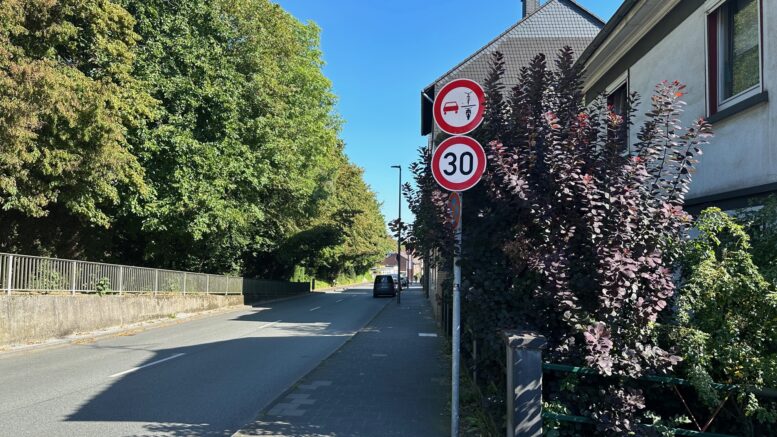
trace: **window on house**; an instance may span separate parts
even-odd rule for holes
[[[710,14],[708,20],[710,69],[710,80],[711,114],[715,112],[761,92],[761,53],[760,0],[729,0]]]
[[[617,132],[611,132],[612,138],[623,139],[628,138],[628,125],[625,121],[628,109],[628,90],[627,83],[624,83],[607,96],[607,104],[609,109],[614,113],[624,118],[624,121]],[[623,146],[622,153],[628,153],[628,146],[627,141],[623,141]]]
[[[608,95],[607,100],[608,107],[610,107],[613,112],[623,117],[625,117],[627,109],[627,86],[625,83]]]

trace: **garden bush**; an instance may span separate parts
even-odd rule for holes
[[[520,83],[508,91],[504,86],[505,64],[501,53],[494,53],[491,71],[485,82],[486,108],[484,124],[470,135],[486,146],[490,159],[482,183],[464,194],[462,260],[463,279],[462,352],[466,370],[477,370],[483,406],[497,422],[503,421],[504,403],[492,393],[504,392],[504,347],[499,334],[502,329],[531,329],[548,338],[546,361],[594,368],[598,375],[546,374],[544,385],[547,411],[587,417],[593,423],[568,425],[557,421],[546,422],[552,435],[672,435],[671,429],[695,422],[702,426],[713,416],[708,430],[747,435],[775,435],[775,404],[757,395],[760,389],[777,387],[777,199],[744,213],[745,227],[716,208],[704,211],[695,223],[683,208],[697,161],[713,130],[702,118],[682,128],[684,84],[664,81],[656,86],[644,122],[629,145],[640,96],[630,95],[625,113],[615,113],[603,96],[584,107],[579,68],[570,49],[563,49],[551,69],[542,54],[520,71]],[[446,226],[445,193],[435,184],[430,171],[430,148],[421,148],[418,162],[413,166],[416,188],[404,187],[415,217],[412,241],[439,266],[452,262],[452,230]],[[663,374],[688,378],[694,386],[688,389],[638,379],[643,376]],[[714,382],[734,385],[734,391],[722,391]]]
[[[680,370],[694,383],[702,402],[707,405],[710,413],[727,399],[713,387],[712,382],[738,385],[727,405],[733,404],[723,412],[732,417],[724,418],[738,424],[737,430],[744,435],[772,435],[777,432],[777,426],[768,426],[777,422],[777,410],[774,403],[764,404],[752,393],[753,389],[777,387],[777,292],[772,284],[765,279],[752,259],[750,237],[734,218],[714,207],[702,212],[695,224],[698,236],[686,243],[683,262],[684,282],[677,301],[676,325],[672,327],[671,339],[681,348],[685,360]]]
[[[759,268],[763,276],[775,286],[777,286],[777,196],[772,195],[765,199],[760,208],[752,208],[747,210],[740,215],[743,220],[746,224],[746,230],[751,238],[751,252],[753,256],[753,261]]]
[[[603,97],[584,107],[580,72],[570,48],[562,50],[551,70],[542,54],[520,71],[520,83],[506,93],[502,81],[506,69],[501,54],[494,54],[491,72],[486,82],[486,120],[473,136],[488,147],[489,162],[484,182],[464,195],[463,271],[464,323],[479,342],[479,373],[490,379],[505,374],[499,362],[504,353],[498,330],[509,328],[534,329],[549,338],[548,361],[595,368],[603,376],[594,387],[577,386],[549,393],[552,401],[568,405],[571,413],[592,418],[600,435],[655,434],[662,421],[647,409],[644,389],[632,379],[637,376],[671,372],[680,359],[675,350],[659,346],[659,317],[666,313],[676,289],[672,271],[691,218],[682,209],[698,154],[712,132],[709,124],[701,119],[686,128],[681,127],[683,84],[665,81],[656,87],[646,121],[627,154],[631,119],[640,99],[632,94],[626,114],[616,114]],[[444,229],[443,193],[430,183],[420,184],[414,199],[426,199],[426,214],[416,215],[415,229]],[[422,247],[450,247],[450,230],[442,235],[414,235]],[[428,172],[428,151],[424,152],[417,168]],[[428,176],[421,173],[421,182],[427,182]]]

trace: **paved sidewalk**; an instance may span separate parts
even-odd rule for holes
[[[275,401],[259,415],[257,421],[248,425],[234,436],[330,436],[345,437],[420,436],[427,437],[449,435],[449,362],[443,354],[443,343],[437,332],[430,306],[419,287],[403,291],[401,306],[391,301],[376,318],[340,349],[307,375],[290,391]]]

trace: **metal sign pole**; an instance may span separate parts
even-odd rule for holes
[[[460,307],[462,222],[460,215],[463,204],[461,193],[476,185],[481,178],[486,167],[487,157],[483,148],[476,140],[465,135],[474,130],[483,122],[485,106],[485,94],[481,85],[469,79],[458,79],[448,83],[435,95],[432,112],[435,123],[443,131],[453,136],[441,142],[432,155],[431,169],[433,177],[441,187],[459,195],[452,195],[450,202],[454,199],[458,199],[459,216],[455,231],[454,273],[452,328],[452,388],[451,411],[451,437],[459,437],[459,394],[461,323]]]
[[[451,437],[458,437],[459,433],[459,386],[460,364],[460,331],[461,326],[460,315],[460,299],[461,277],[460,255],[461,251],[462,233],[462,218],[459,218],[455,232],[454,271],[453,298],[452,337],[452,379],[451,424]],[[461,216],[463,209],[463,195],[459,193],[459,213]]]

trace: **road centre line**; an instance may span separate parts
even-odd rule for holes
[[[421,337],[437,337],[437,334],[435,333],[418,333],[418,336]]]
[[[109,378],[115,377],[134,372],[138,370],[164,362],[170,360],[177,358],[181,356],[185,355],[185,353],[179,353],[172,356],[156,361],[140,366],[132,368],[128,370],[114,374],[109,376]]]
[[[322,307],[318,306],[320,307],[315,307],[309,310],[310,311],[314,311],[319,309]]]
[[[269,327],[281,322],[281,320],[276,320],[278,321],[268,323],[264,325],[263,325],[256,329],[261,329]]]

